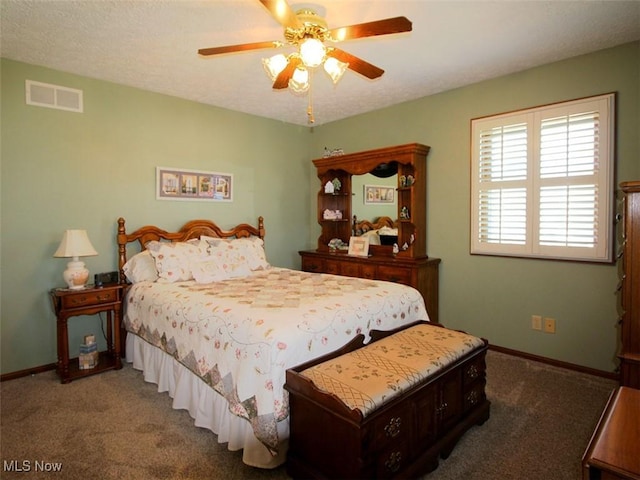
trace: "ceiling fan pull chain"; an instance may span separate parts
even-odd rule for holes
[[[315,123],[315,120],[313,111],[312,94],[313,83],[312,79],[313,75],[313,69],[309,69],[309,78],[308,101],[308,105],[307,109],[308,123],[311,124]]]

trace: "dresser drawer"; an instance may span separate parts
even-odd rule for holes
[[[407,268],[402,268],[382,265],[378,267],[377,279],[387,281],[404,284],[407,285],[411,285],[411,269]]]
[[[323,273],[325,270],[324,260],[318,258],[310,257],[303,256],[301,262],[302,270],[308,272],[319,273]]]
[[[354,277],[360,277],[360,265],[359,265],[355,263],[351,263],[345,262],[347,263],[343,263],[340,267],[340,274],[345,276]]]
[[[108,290],[92,291],[82,294],[66,295],[61,298],[63,309],[69,309],[84,306],[99,305],[107,303],[116,302],[118,298],[118,289],[106,289]]]
[[[463,377],[463,385],[466,387],[472,384],[478,380],[485,378],[486,364],[484,356],[477,356],[475,359],[469,362],[464,366],[462,375]]]
[[[371,279],[376,279],[376,266],[374,265],[363,265],[362,264],[360,273],[362,278],[368,279],[373,280]]]
[[[324,273],[339,275],[341,274],[341,263],[337,261],[329,260],[325,261]]]
[[[372,437],[371,450],[376,451],[383,449],[389,446],[410,438],[413,420],[412,409],[408,403],[398,405],[374,420],[372,428]]]
[[[376,478],[391,478],[410,464],[411,456],[408,439],[403,441],[396,442],[386,450],[377,455],[376,468]]]

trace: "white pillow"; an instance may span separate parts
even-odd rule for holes
[[[230,278],[218,258],[210,257],[206,257],[206,258],[194,263],[192,266],[192,274],[197,283],[210,283],[224,280]]]
[[[251,274],[251,270],[247,261],[242,252],[231,243],[224,242],[214,246],[210,245],[208,251],[208,257],[209,261],[216,262],[225,273],[227,278],[245,277]]]
[[[264,242],[261,238],[253,236],[248,238],[222,239],[214,237],[203,236],[199,237],[210,245],[209,251],[214,248],[225,245],[230,249],[236,250],[242,259],[246,262],[249,269],[253,271],[258,270],[262,270],[270,268],[270,264],[268,263],[264,249]]]
[[[170,283],[181,281],[193,280],[192,265],[200,260],[207,255],[206,246],[206,242],[201,242],[196,239],[185,242],[175,242],[173,243],[154,241],[149,242],[146,246],[154,259],[160,281]]]
[[[136,283],[146,281],[155,282],[158,278],[158,270],[157,272],[155,261],[148,250],[144,250],[130,258],[123,267],[123,270],[126,277],[131,283]]]

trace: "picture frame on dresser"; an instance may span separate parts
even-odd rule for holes
[[[369,241],[368,237],[361,236],[361,237],[352,236],[350,237],[348,253],[349,255],[365,257],[369,256]]]

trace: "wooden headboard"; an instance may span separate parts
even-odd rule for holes
[[[368,220],[364,220],[358,221],[354,214],[353,221],[353,229],[354,235],[358,236],[372,230],[376,230],[385,227],[393,228],[397,228],[397,223],[388,216],[384,216],[380,217],[374,222]]]
[[[236,226],[229,230],[222,229],[212,221],[206,220],[193,220],[186,223],[176,232],[168,232],[158,227],[150,225],[144,226],[131,233],[127,233],[125,227],[125,219],[121,217],[118,220],[118,232],[117,236],[120,283],[127,283],[123,268],[127,260],[127,244],[137,241],[140,247],[140,251],[144,250],[147,243],[154,240],[159,241],[180,242],[199,237],[203,235],[219,238],[240,238],[254,236],[264,239],[265,233],[263,217],[259,216],[257,227],[244,223]]]

